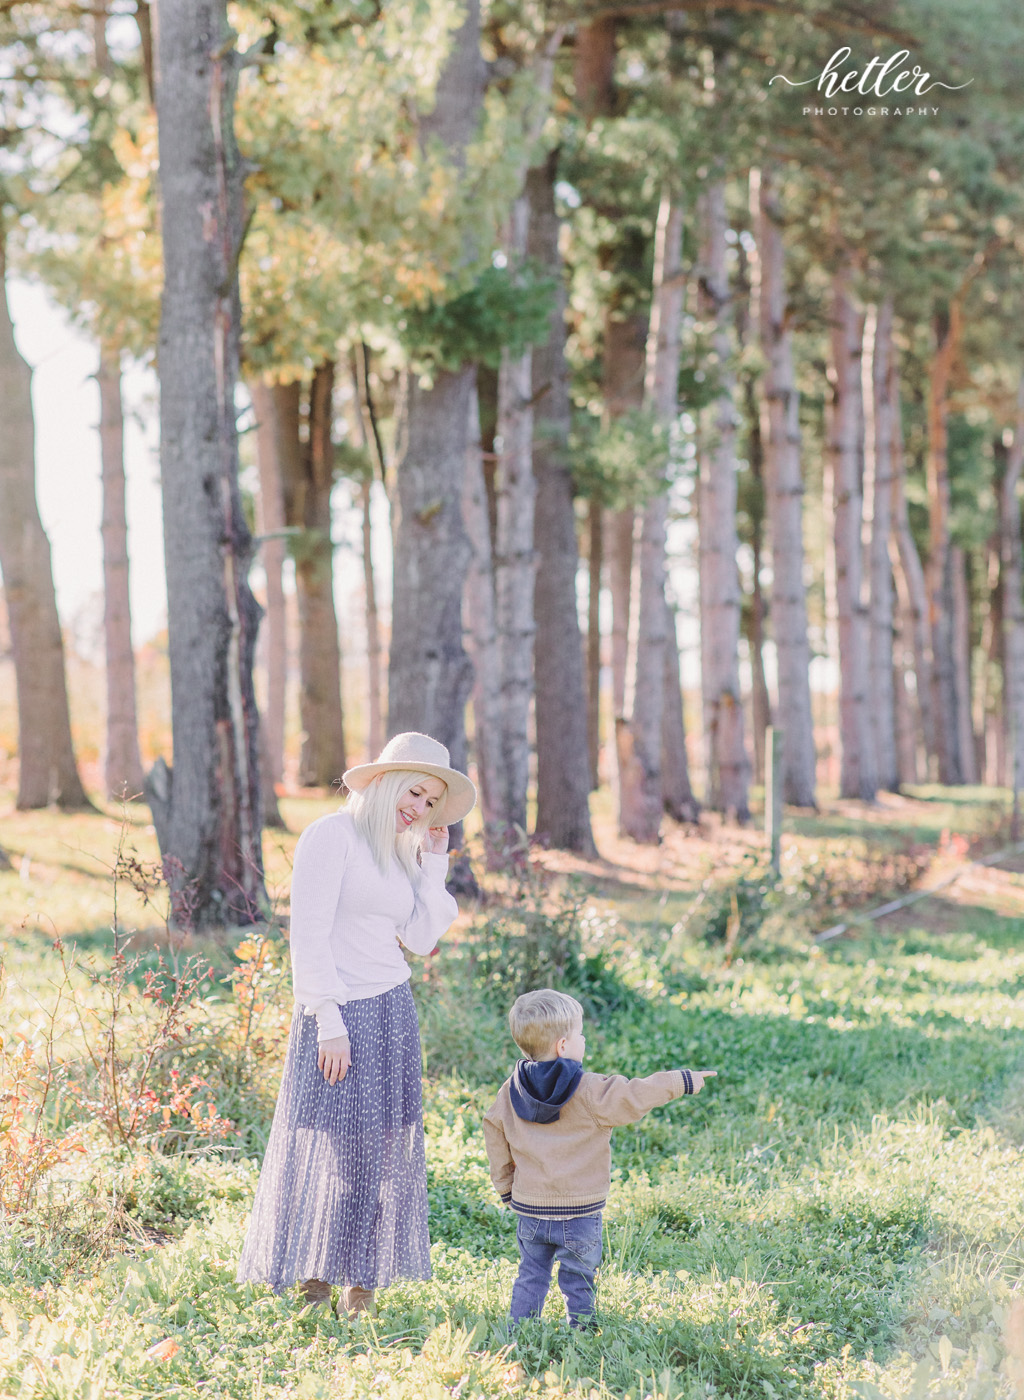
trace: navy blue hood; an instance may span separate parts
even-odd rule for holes
[[[558,1058],[548,1061],[519,1060],[510,1081],[510,1096],[513,1109],[522,1120],[543,1124],[557,1121],[562,1107],[571,1099],[577,1088],[583,1073],[582,1062],[565,1058]]]

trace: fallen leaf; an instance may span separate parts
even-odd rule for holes
[[[145,1353],[147,1357],[157,1360],[164,1361],[172,1359],[180,1349],[179,1343],[172,1337],[168,1337],[149,1348]]]

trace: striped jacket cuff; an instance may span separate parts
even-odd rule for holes
[[[694,1092],[694,1082],[692,1072],[687,1069],[680,1070],[684,1080],[684,1095],[692,1095]]]
[[[527,1204],[511,1199],[509,1203],[513,1211],[524,1216],[557,1219],[582,1217],[599,1213],[606,1207],[606,1198],[591,1203],[572,1205],[553,1205]]]

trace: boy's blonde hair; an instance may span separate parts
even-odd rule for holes
[[[570,995],[551,989],[539,989],[519,996],[509,1011],[509,1025],[513,1039],[528,1058],[537,1059],[551,1050],[557,1041],[583,1024],[583,1009],[580,1003]]]

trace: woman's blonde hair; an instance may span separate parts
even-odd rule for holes
[[[551,989],[540,989],[520,995],[509,1011],[509,1024],[512,1037],[521,1050],[531,1059],[536,1059],[550,1052],[555,1043],[583,1024],[583,1009],[580,1003],[570,995]]]
[[[389,874],[393,859],[397,859],[415,887],[420,879],[419,858],[427,832],[430,828],[433,808],[429,809],[405,831],[396,832],[396,810],[400,799],[407,790],[437,776],[408,769],[398,769],[379,774],[362,791],[350,793],[345,808],[352,813],[357,830],[367,841],[378,867],[385,876]]]

